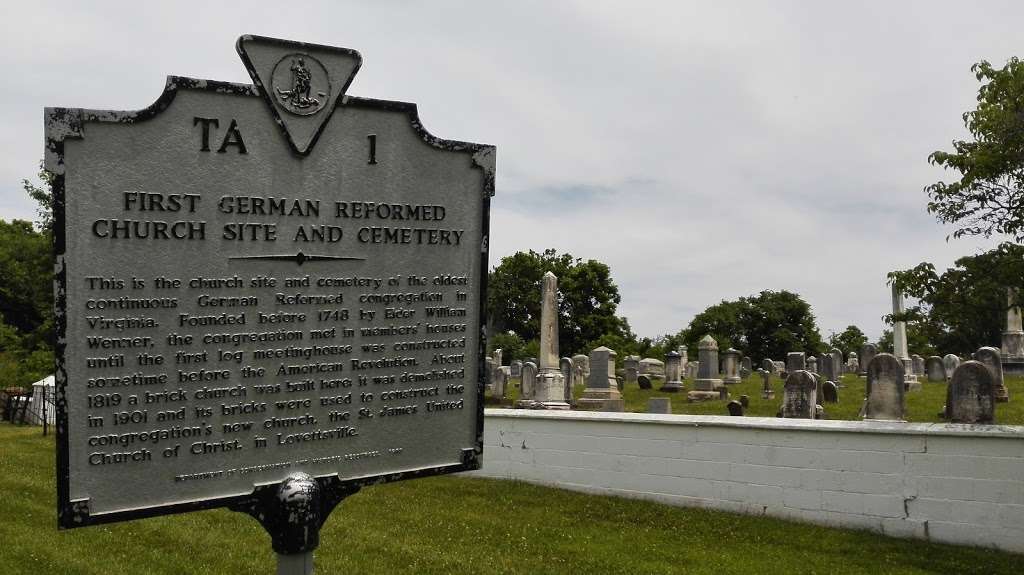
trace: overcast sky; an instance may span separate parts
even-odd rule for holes
[[[982,58],[999,65],[1019,53],[1024,1],[986,2],[982,10],[964,2],[596,2],[250,2],[164,2],[158,7],[138,2],[6,2],[0,28],[0,61],[6,76],[1,93],[0,218],[34,219],[35,206],[21,190],[20,180],[35,174],[43,149],[42,112],[44,105],[137,110],[155,101],[169,74],[249,83],[249,78],[233,46],[243,32],[358,49],[365,61],[348,92],[353,95],[417,102],[424,125],[436,136],[495,144],[498,149],[498,181],[491,216],[491,265],[519,250],[551,248],[608,264],[622,295],[620,310],[641,337],[675,333],[708,305],[770,289],[795,291],[811,304],[824,337],[853,323],[877,338],[891,304],[884,274],[928,260],[943,269],[958,257],[988,248],[994,241],[945,239],[949,231],[926,213],[924,186],[944,177],[925,158],[965,134],[960,116],[974,105],[978,86],[969,66]]]

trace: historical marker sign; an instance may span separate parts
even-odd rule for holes
[[[46,111],[46,168],[55,174],[59,524],[66,527],[241,503],[261,486],[277,484],[296,471],[350,485],[478,468],[481,454],[485,285],[486,281],[489,201],[494,190],[494,147],[435,138],[422,128],[413,104],[352,97],[344,94],[362,59],[350,50],[245,36],[237,45],[255,86],[173,77],[153,106],[134,113],[49,107]]]

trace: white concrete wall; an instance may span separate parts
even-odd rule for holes
[[[864,528],[891,535],[1024,552],[1024,427],[811,420],[489,409],[485,413],[484,467],[474,475],[521,480],[588,492],[649,499],[675,505],[703,507],[752,514],[762,514],[848,528]]]

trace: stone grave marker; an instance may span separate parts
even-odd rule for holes
[[[562,357],[559,362],[560,371],[563,379],[564,395],[564,400],[567,404],[571,404],[573,401],[573,388],[572,383],[573,379],[572,375],[574,366],[571,358],[567,357]]]
[[[878,349],[876,345],[871,343],[868,343],[861,346],[861,350],[859,356],[859,361],[860,371],[858,375],[866,377],[867,371],[867,367],[873,357],[878,354]]]
[[[365,484],[479,469],[482,451],[483,395],[488,372],[482,340],[488,258],[490,197],[494,194],[495,147],[442,139],[425,131],[414,104],[359,97],[345,93],[363,60],[355,50],[243,35],[236,45],[253,85],[170,76],[161,95],[149,108],[130,112],[57,108],[45,109],[45,169],[53,175],[57,349],[57,519],[63,529],[224,506],[252,514],[266,527],[278,552],[311,564],[320,524],[336,503]],[[102,315],[120,323],[116,332],[91,319]]]
[[[696,391],[712,391],[724,385],[722,381],[719,377],[718,368],[718,349],[717,342],[709,335],[705,335],[700,341],[698,346],[699,352],[698,367],[698,371],[694,386]]]
[[[774,399],[775,396],[774,391],[770,384],[771,372],[762,368],[762,369],[757,370],[762,379],[762,399]]]
[[[805,352],[789,352],[787,355],[785,365],[785,371],[788,373],[793,373],[802,370],[806,370],[807,366]]]
[[[952,375],[956,368],[960,365],[961,361],[959,357],[954,354],[948,354],[943,357],[943,363],[946,375],[947,380],[951,379]]]
[[[739,401],[733,400],[728,402],[727,407],[728,412],[730,416],[744,416],[744,407]]]
[[[615,375],[615,364],[616,352],[604,346],[592,349],[589,359],[590,372],[587,384],[582,397],[576,401],[577,408],[588,410],[615,411],[624,411],[624,405]]]
[[[638,387],[644,390],[648,390],[652,389],[652,381],[650,376],[646,375],[639,375],[637,378]]]
[[[639,374],[639,356],[631,355],[624,358],[623,362],[624,372],[624,384],[627,385],[633,384],[637,382],[637,378]]]
[[[928,382],[946,382],[946,376],[944,364],[942,358],[938,356],[929,356],[925,361],[925,369]]]
[[[722,353],[724,372],[723,376],[723,381],[725,385],[737,384],[742,382],[739,372],[739,364],[741,353],[732,347]]]
[[[523,363],[521,360],[513,360],[510,364],[510,373],[511,377],[516,378],[521,377],[521,371]]]
[[[665,414],[672,414],[671,405],[671,399],[666,397],[653,397],[648,399],[648,407],[647,409],[648,413]]]
[[[891,354],[883,353],[874,356],[867,369],[866,395],[864,413],[865,419],[893,420],[904,421],[905,405],[904,397],[905,389],[905,371],[903,362]]]
[[[671,393],[678,393],[683,387],[680,374],[681,366],[681,357],[677,351],[670,351],[666,354],[665,365],[665,380],[659,391]]]
[[[808,356],[806,359],[806,370],[816,374],[819,372],[818,367],[818,362],[816,356]]]
[[[527,361],[523,366],[521,373],[520,396],[520,400],[532,400],[535,398],[537,374],[538,370],[536,365],[531,361]]]
[[[788,418],[814,419],[816,415],[815,407],[817,403],[817,384],[812,374],[805,370],[798,370],[789,373],[784,385],[783,402],[781,410],[781,417]]]
[[[1001,355],[999,349],[991,347],[981,347],[974,355],[976,360],[984,364],[992,373],[995,386],[994,394],[996,402],[1009,402],[1009,394],[1004,382],[1002,367]]]
[[[838,403],[838,387],[835,382],[826,380],[822,385],[822,401],[825,403]]]
[[[972,360],[964,362],[956,368],[951,379],[947,396],[947,413],[951,423],[980,424],[991,424],[995,422],[996,390],[996,382],[992,371],[984,363]]]

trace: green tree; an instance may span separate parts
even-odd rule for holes
[[[851,352],[859,353],[862,346],[868,342],[866,335],[856,325],[848,325],[842,333],[830,335],[828,342],[830,347],[838,349],[843,352],[845,356]]]
[[[589,353],[588,345],[606,336],[631,339],[628,323],[616,315],[617,304],[622,300],[607,265],[595,260],[583,261],[568,254],[558,254],[553,248],[540,253],[532,251],[515,253],[502,259],[490,274],[488,282],[488,307],[493,333],[512,331],[527,342],[539,339],[540,303],[541,278],[549,270],[558,277],[559,305],[559,336],[560,354]]]
[[[910,331],[919,331],[932,348],[942,353],[968,355],[983,346],[1000,346],[1008,308],[1007,287],[1024,288],[1024,245],[1005,243],[990,251],[957,259],[952,267],[939,275],[931,263],[923,262],[911,269],[891,272],[888,277],[897,284],[903,292],[919,300],[919,304],[908,309],[905,317],[908,321],[908,340]]]
[[[959,179],[948,183],[940,181],[924,188],[929,197],[928,210],[940,221],[958,226],[952,236],[1006,234],[1024,243],[1024,63],[1012,57],[1003,68],[995,68],[986,60],[972,66],[972,71],[981,85],[977,98],[977,108],[963,114],[963,121],[972,139],[952,141],[953,152],[935,151],[928,157],[931,163],[959,173]]]
[[[778,292],[766,290],[755,296],[745,297],[735,301],[723,301],[708,308],[693,318],[686,332],[681,332],[691,357],[696,357],[698,341],[708,334],[715,338],[721,350],[734,347],[756,361],[768,358],[782,360],[789,351],[803,351],[809,354],[821,354],[824,346],[810,306],[795,293],[783,290]]]

